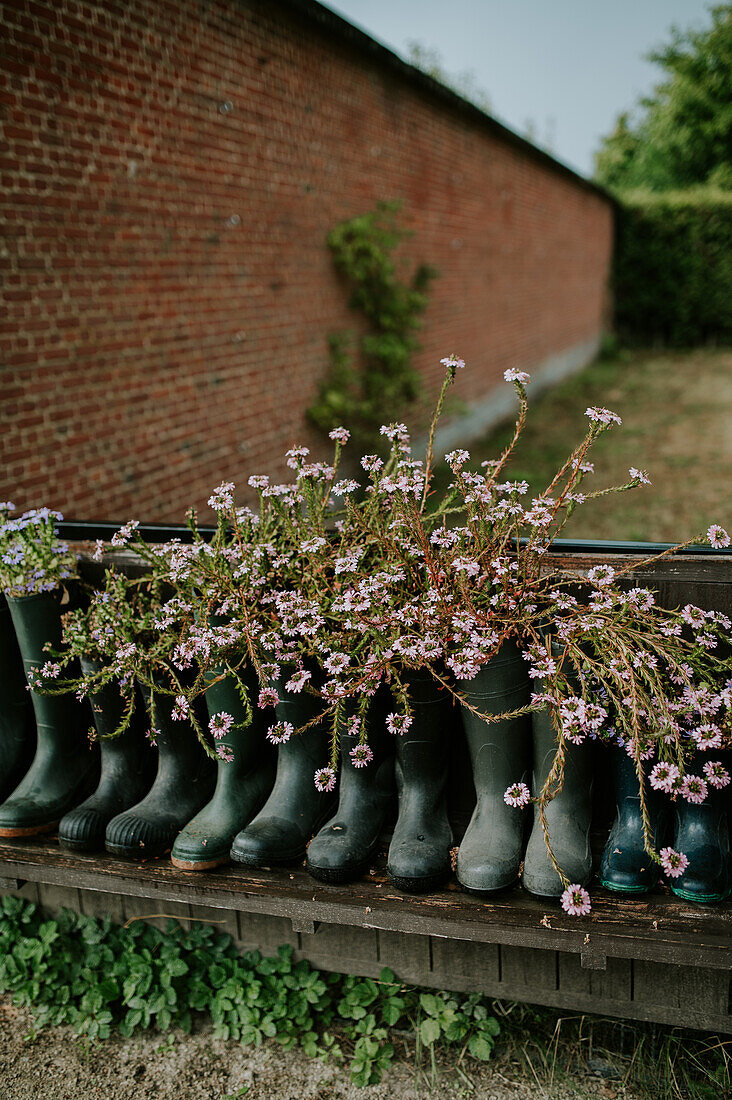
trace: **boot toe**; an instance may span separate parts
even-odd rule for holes
[[[378,843],[378,837],[366,837],[357,835],[359,830],[349,829],[346,824],[334,823],[323,828],[311,842],[307,850],[307,870],[314,877],[322,881],[334,883],[352,881],[363,873]]]
[[[459,853],[456,870],[456,878],[461,887],[469,892],[480,893],[492,893],[509,888],[518,882],[520,861],[520,853],[518,859],[508,861],[496,859],[492,861],[484,859],[475,860],[462,858]]]
[[[54,829],[65,814],[72,809],[77,800],[63,799],[47,800],[31,797],[10,798],[0,808],[0,836],[9,837],[31,835]]]
[[[59,843],[62,847],[74,850],[96,851],[104,850],[106,827],[110,818],[110,814],[103,814],[98,809],[82,806],[65,815],[60,822],[58,835]]]
[[[423,893],[439,887],[447,880],[451,872],[449,848],[442,849],[416,841],[390,846],[387,867],[387,874],[391,882],[399,889],[407,893]]]
[[[628,894],[640,894],[649,892],[657,885],[660,877],[660,868],[644,851],[633,854],[628,852],[616,852],[606,855],[603,859],[599,874],[599,879],[602,886],[611,891]]]
[[[143,859],[162,854],[170,849],[178,831],[178,826],[153,819],[140,816],[133,812],[129,811],[119,815],[111,820],[106,828],[105,847],[109,853],[132,859]]]
[[[730,894],[730,885],[729,876],[726,869],[717,867],[706,873],[703,867],[695,870],[690,867],[685,873],[677,879],[670,881],[671,890],[677,896],[685,900],[701,904],[708,904],[722,901]]]
[[[229,862],[232,843],[235,835],[234,831],[221,832],[210,828],[196,828],[194,821],[178,834],[174,842],[171,853],[171,863],[183,869],[204,869]]]
[[[292,821],[275,817],[258,818],[235,837],[231,847],[231,860],[249,866],[258,867],[270,864],[295,861],[305,855],[306,839],[301,832]]]

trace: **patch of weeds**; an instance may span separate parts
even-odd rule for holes
[[[32,1009],[36,1028],[69,1024],[76,1030],[88,1060],[92,1042],[117,1032],[126,1037],[153,1027],[168,1035],[157,1051],[164,1055],[176,1048],[172,1028],[189,1033],[196,1018],[207,1017],[214,1023],[214,1037],[257,1046],[273,1038],[287,1050],[299,1046],[306,1054],[333,1063],[348,1063],[352,1081],[360,1086],[377,1083],[395,1058],[391,1030],[413,1028],[421,1050],[460,1045],[462,1055],[485,1062],[490,1057],[499,1027],[487,999],[477,994],[466,997],[406,987],[385,967],[378,980],[320,972],[305,961],[295,962],[291,945],[280,947],[274,957],[263,957],[257,952],[239,953],[231,937],[203,924],[186,931],[171,919],[164,932],[140,920],[128,927],[66,911],[54,920],[44,918],[33,904],[16,898],[0,898],[0,992],[12,992],[15,1003]]]

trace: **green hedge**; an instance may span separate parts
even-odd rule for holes
[[[630,343],[661,343],[677,346],[732,342],[732,191],[701,189],[695,191],[659,193],[627,193],[619,197],[614,277],[615,327],[619,338]]]

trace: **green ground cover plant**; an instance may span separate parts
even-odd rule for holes
[[[165,931],[141,921],[125,926],[64,910],[57,918],[47,918],[34,904],[11,896],[0,899],[0,992],[11,993],[16,1004],[32,1009],[36,1028],[68,1024],[89,1040],[106,1039],[115,1031],[126,1037],[149,1028],[190,1032],[196,1018],[211,1018],[215,1038],[256,1045],[273,1038],[287,1050],[299,1046],[309,1056],[348,1064],[353,1084],[364,1086],[378,1082],[395,1057],[391,1029],[413,1028],[422,1048],[456,1046],[472,1058],[488,1061],[500,1029],[487,997],[424,990],[403,985],[388,968],[383,969],[378,980],[318,971],[305,961],[295,962],[290,945],[280,947],[276,956],[263,958],[259,952],[239,953],[231,937],[203,924],[186,931],[171,919]]]

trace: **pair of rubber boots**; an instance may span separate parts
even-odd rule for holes
[[[463,707],[463,721],[471,759],[477,802],[457,856],[456,876],[461,886],[468,891],[487,896],[517,883],[523,858],[522,884],[534,895],[553,898],[561,895],[565,887],[549,859],[538,807],[534,805],[533,827],[524,853],[524,815],[503,800],[508,787],[530,778],[534,795],[539,795],[553,768],[557,750],[557,737],[547,710],[494,722],[485,721],[467,707]],[[592,780],[591,746],[566,743],[563,786],[545,806],[546,825],[554,855],[571,883],[587,884],[592,872],[590,839]],[[461,693],[469,704],[481,713],[496,715],[518,710],[530,701],[531,681],[520,653],[514,643],[507,643],[470,683],[461,685]]]
[[[646,763],[643,769],[644,794],[650,821],[652,840],[657,849],[663,846],[666,833],[670,836],[673,849],[686,855],[689,865],[681,876],[668,879],[673,894],[690,901],[705,904],[724,900],[730,893],[729,857],[730,847],[728,820],[729,788],[718,790],[709,785],[706,800],[697,806],[678,796],[673,807],[667,795],[652,790],[647,778],[653,763]],[[599,877],[603,886],[614,892],[630,895],[646,894],[657,885],[661,876],[661,867],[645,852],[640,795],[640,783],[635,763],[621,747],[611,749],[616,808],[616,816],[602,856]],[[705,760],[720,759],[720,753],[698,753],[693,769],[701,775]]]
[[[59,588],[49,592],[8,599],[0,608],[0,673],[3,690],[0,725],[0,787],[4,800],[0,806],[0,837],[11,838],[29,837],[53,831],[67,812],[80,803],[96,786],[99,776],[99,749],[88,738],[91,716],[88,704],[67,695],[49,696],[30,689],[30,701],[26,684],[30,674],[39,670],[51,659],[44,647],[47,643],[57,650],[61,648],[61,612],[66,608],[67,590]],[[31,716],[29,701],[35,718],[35,724]]]
[[[450,848],[452,837],[446,810],[447,748],[445,700],[431,676],[414,674],[408,680],[413,709],[412,728],[401,736],[388,734],[385,723],[387,702],[383,695],[374,699],[369,719],[368,743],[374,757],[365,767],[356,767],[352,755],[360,739],[349,732],[346,721],[341,732],[338,805],[333,794],[316,790],[312,779],[317,768],[329,757],[330,741],[328,731],[317,725],[283,744],[278,751],[277,777],[272,795],[258,817],[234,839],[231,858],[246,865],[257,867],[293,862],[307,854],[307,869],[312,876],[329,884],[354,880],[367,870],[394,808],[395,788],[398,800],[398,817],[389,848],[387,872],[391,881],[403,891],[422,892],[440,885],[450,873]],[[281,687],[277,718],[300,727],[317,715],[320,705],[313,697],[288,695]]]
[[[144,734],[142,714],[121,737],[102,741],[102,779],[95,794],[60,823],[59,840],[66,847],[90,850],[105,847],[111,854],[134,859],[157,857],[172,849],[171,858],[176,867],[201,871],[228,861],[233,834],[257,811],[271,785],[272,766],[256,722],[245,728],[233,728],[220,743],[227,759],[212,760],[204,750],[190,721],[173,720],[174,701],[170,695],[145,689],[148,713],[154,701],[156,754]],[[215,670],[206,695],[209,714],[227,711],[238,725],[246,717],[235,685],[223,670]],[[113,685],[92,699],[99,736],[116,728],[121,715],[119,695]],[[199,723],[207,718],[200,707]]]

